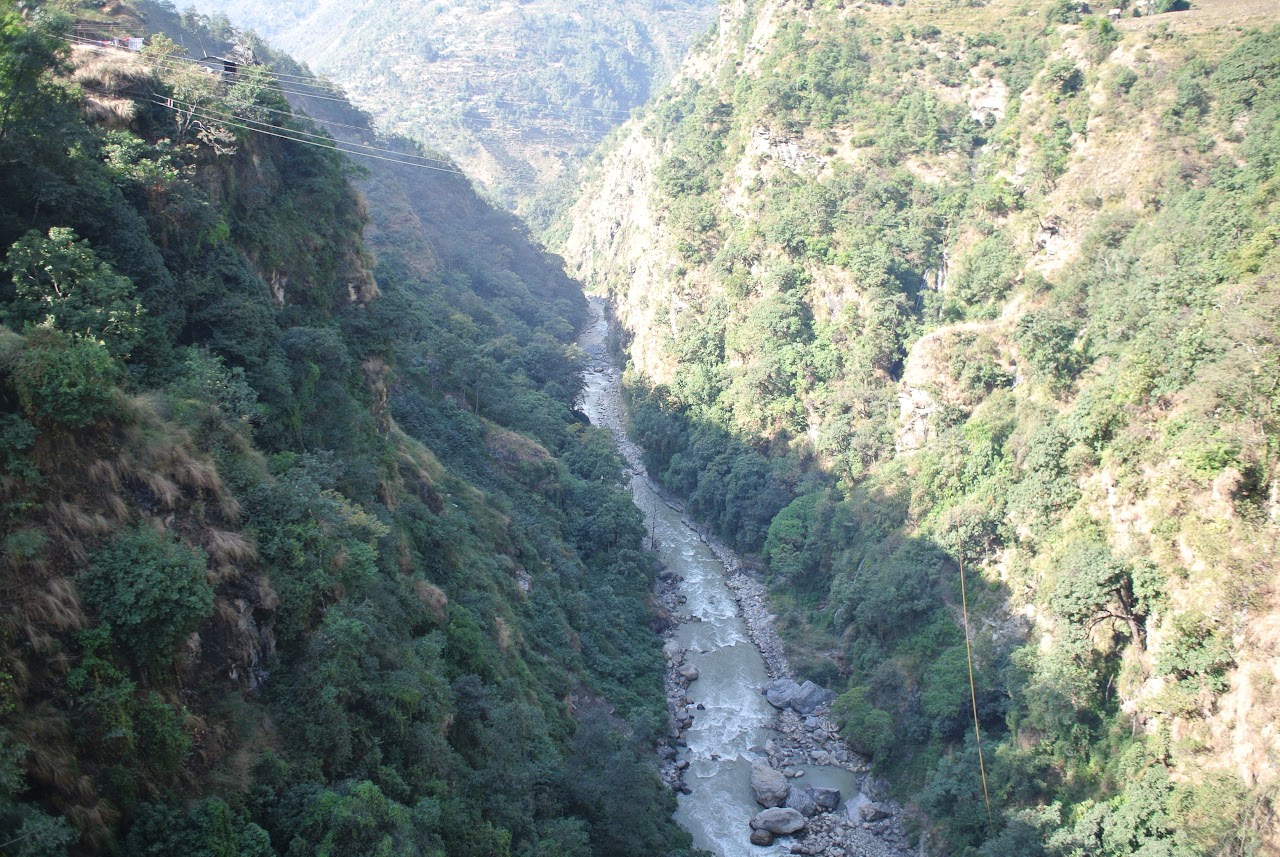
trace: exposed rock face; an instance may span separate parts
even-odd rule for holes
[[[767,808],[781,806],[786,802],[790,788],[789,784],[783,773],[763,764],[757,764],[752,767],[751,784],[752,794],[757,803]]]
[[[766,830],[774,834],[786,835],[795,833],[803,829],[806,823],[804,818],[799,811],[789,808],[770,808],[759,812],[750,822],[752,828]]]

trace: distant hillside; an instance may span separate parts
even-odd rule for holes
[[[632,426],[653,471],[736,546],[756,554],[795,662],[807,676],[839,688],[844,734],[921,809],[933,850],[966,856],[1280,854],[1280,581],[1280,7],[1264,2],[1143,3],[1094,6],[1070,2],[912,0],[894,5],[830,0],[740,0],[722,3],[718,27],[653,105],[612,139],[584,173],[585,189],[558,231],[572,270],[613,302],[630,362]],[[960,570],[964,571],[987,783],[974,740]]]
[[[249,27],[348,89],[354,102],[372,113],[380,126],[450,153],[472,176],[527,216],[545,221],[549,201],[559,196],[565,166],[575,164],[609,130],[650,97],[712,20],[715,0],[616,0],[584,4],[571,0],[532,0],[520,3],[467,0],[428,3],[404,0],[359,4],[326,0],[292,0],[267,4],[242,0],[199,0],[200,11],[226,14],[240,26]]]

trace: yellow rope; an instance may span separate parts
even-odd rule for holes
[[[972,704],[979,762],[985,802],[989,821],[992,817],[988,788],[982,751],[973,667],[969,630],[963,561],[962,556],[959,561],[962,598],[962,607]]]

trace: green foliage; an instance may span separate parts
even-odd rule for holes
[[[73,834],[40,806],[81,818],[89,838],[136,854],[687,855],[688,838],[671,822],[672,800],[645,761],[666,726],[659,640],[648,624],[652,563],[637,549],[643,532],[608,434],[584,427],[574,411],[584,357],[570,343],[586,312],[580,290],[512,217],[483,202],[452,173],[382,168],[363,174],[337,154],[231,127],[263,120],[311,132],[272,88],[267,67],[248,68],[232,86],[166,59],[177,45],[157,36],[142,58],[156,66],[147,87],[197,110],[168,110],[140,100],[127,127],[106,131],[87,122],[65,90],[50,83],[51,53],[34,70],[40,110],[17,98],[0,154],[16,168],[0,171],[0,232],[16,287],[0,292],[4,316],[27,330],[0,333],[0,450],[5,468],[5,563],[6,619],[31,615],[21,713],[1,712],[0,824],[27,832],[33,853],[58,853]],[[54,778],[8,741],[10,718],[32,723],[32,709],[50,713],[40,752],[64,766]],[[570,695],[606,699],[613,715],[580,725],[563,703]],[[574,766],[606,758],[611,794],[569,786],[599,772]],[[223,52],[231,29],[203,25],[198,41]],[[171,9],[149,6],[149,21],[176,35],[180,23]],[[362,231],[377,221],[378,281]],[[258,57],[304,72],[255,40]],[[58,503],[75,534],[46,519]],[[760,540],[772,508],[748,522]],[[344,110],[337,120],[353,126],[368,120]],[[29,794],[16,772],[33,767]]]
[[[281,824],[280,839],[288,844],[284,854],[293,857],[313,854],[328,857],[357,857],[362,854],[380,857],[438,857],[446,852],[432,844],[437,841],[429,832],[438,818],[439,808],[433,801],[424,801],[413,807],[408,807],[388,798],[376,784],[364,781],[344,783],[333,789],[303,788],[288,794],[280,812]],[[506,848],[488,853],[507,854]]]
[[[1181,613],[1173,618],[1171,631],[1164,640],[1156,658],[1156,669],[1162,674],[1173,676],[1180,683],[1188,682],[1218,694],[1227,690],[1226,672],[1235,665],[1233,644],[1230,636],[1207,617],[1190,613]]]
[[[120,366],[103,345],[92,340],[70,337],[52,329],[36,329],[29,332],[25,348],[11,358],[9,369],[24,413],[29,420],[45,428],[82,429],[115,412],[115,385],[120,378]]]
[[[129,829],[126,846],[130,854],[148,857],[275,857],[276,853],[265,830],[232,810],[224,801],[218,798],[208,798],[199,802],[188,812],[158,804],[148,804],[141,807]]]
[[[1071,382],[1081,363],[1081,357],[1074,347],[1078,329],[1074,321],[1058,312],[1048,310],[1026,314],[1018,322],[1016,336],[1028,366],[1034,374],[1052,389],[1059,390]]]
[[[1080,89],[1084,82],[1084,77],[1081,71],[1070,58],[1063,58],[1050,63],[1045,72],[1047,85],[1052,93],[1059,96],[1072,94]]]
[[[1044,13],[1046,21],[1050,23],[1068,24],[1077,23],[1080,19],[1080,5],[1072,0],[1056,0],[1051,4],[1047,6]]]
[[[956,298],[974,309],[976,316],[991,317],[1006,297],[1021,267],[1019,258],[1007,238],[999,234],[984,239],[975,246],[949,284],[949,289]]]
[[[0,144],[8,144],[13,137],[20,137],[24,124],[41,108],[47,85],[45,74],[65,56],[68,46],[57,36],[65,22],[58,14],[39,14],[32,25],[27,24],[18,10],[8,5],[0,11]]]
[[[206,579],[207,558],[202,551],[188,547],[167,533],[161,533],[144,523],[119,533],[94,555],[82,582],[86,597],[111,627],[114,635],[137,663],[153,670],[159,670],[171,663],[177,654],[176,648],[212,611],[213,593]]]
[[[6,310],[6,318],[20,323],[51,326],[66,333],[97,340],[105,344],[113,357],[127,358],[141,332],[138,321],[143,311],[134,296],[133,283],[117,274],[69,229],[55,227],[45,236],[35,232],[28,233],[9,250],[6,262],[16,288],[15,299]]]
[[[1081,538],[1069,544],[1062,559],[1058,580],[1050,600],[1051,606],[1063,618],[1090,628],[1100,623],[1114,620],[1123,622],[1128,626],[1132,643],[1140,649],[1145,643],[1145,620],[1152,608],[1151,599],[1159,590],[1157,580],[1146,580],[1155,570],[1143,568],[1137,569],[1111,555],[1106,545]]]
[[[16,857],[61,857],[76,839],[76,832],[66,820],[48,814],[36,806],[22,800],[27,785],[21,763],[29,748],[15,741],[7,729],[0,727],[0,837],[5,837],[0,843],[6,854]],[[8,716],[14,710],[16,697],[13,678],[8,672],[0,671],[0,717]]]
[[[893,752],[896,738],[892,714],[872,706],[867,699],[869,692],[866,687],[852,687],[838,697],[832,708],[832,713],[837,719],[842,737],[854,749],[875,759],[882,760]]]
[[[1275,80],[1277,65],[1280,61],[1275,50],[1280,34],[1274,30],[1251,35],[1238,45],[1217,64],[1211,78],[1216,98],[1217,109],[1230,121],[1242,112],[1251,108],[1255,101],[1269,100],[1274,89],[1269,83]]]

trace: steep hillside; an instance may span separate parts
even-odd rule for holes
[[[406,2],[355,4],[330,0],[303,0],[266,4],[236,0],[202,0],[197,5],[205,13],[225,13],[242,26],[251,27],[346,88],[354,101],[377,118],[380,127],[450,153],[473,177],[521,212],[543,223],[573,174],[571,169],[592,146],[642,104],[671,73],[714,16],[714,0],[680,0],[663,3],[629,0],[585,4],[561,0]]]
[[[258,66],[227,80],[188,63],[173,43],[155,36],[143,53],[63,43],[72,15],[182,34],[171,6],[0,3],[0,319],[0,852],[9,857],[73,854],[184,855],[688,855],[649,751],[666,726],[658,637],[649,628],[652,569],[610,440],[573,411],[582,360],[571,340],[586,311],[581,292],[508,216],[479,199],[455,168],[425,159],[408,141],[388,141],[368,171],[333,150],[333,139],[288,107],[277,78]],[[355,139],[372,139],[368,118],[335,101]]]
[[[632,367],[632,424],[653,471],[738,548],[757,553],[796,662],[813,678],[839,688],[846,737],[921,808],[932,849],[953,854],[1280,854],[1276,817],[1280,503],[1280,205],[1280,12],[1273,3],[1212,3],[1141,17],[1124,2],[1113,21],[1068,2],[928,2],[881,5],[825,0],[733,0],[722,5],[717,29],[645,115],[631,122],[585,171],[586,190],[559,230],[570,269],[612,300]],[[971,706],[962,611],[966,594],[977,694]],[[981,720],[984,784],[971,708]],[[1186,4],[1142,4],[1147,14]]]

